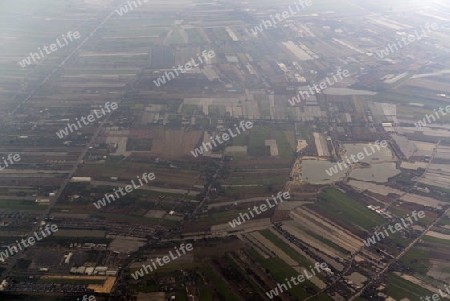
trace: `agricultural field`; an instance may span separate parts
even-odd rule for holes
[[[19,163],[0,169],[0,253],[11,250],[11,244],[29,236],[49,224],[58,224],[59,232],[0,261],[2,289],[19,300],[41,300],[70,301],[93,292],[98,301],[117,300],[255,301],[268,299],[266,293],[317,263],[326,263],[329,268],[291,288],[273,300],[353,300],[418,300],[450,281],[450,218],[434,222],[448,212],[450,189],[450,114],[420,129],[415,123],[449,103],[450,37],[446,1],[374,1],[315,0],[278,23],[267,26],[270,17],[294,7],[291,0],[232,1],[176,0],[171,1],[69,0],[2,0],[0,40],[0,157],[17,153],[22,157]],[[346,156],[383,139],[390,145],[384,154],[352,163],[336,177],[326,178],[325,168],[342,162]],[[429,37],[381,57],[383,47],[433,21],[440,25]],[[424,210],[426,216],[410,227],[368,245],[366,239],[414,211]],[[159,267],[137,280],[131,274],[188,242],[194,246],[194,251]],[[78,31],[81,38],[37,61],[32,54],[68,32]],[[291,197],[255,216],[248,211],[287,191]],[[247,121],[253,125],[229,139],[223,137]],[[321,88],[325,79],[335,78],[334,87]],[[337,80],[337,71],[349,70],[351,76]],[[145,173],[156,176],[147,183],[141,183]],[[307,170],[317,172],[320,181],[313,181]],[[292,104],[292,97],[304,98]],[[117,109],[107,110],[115,102]]]
[[[389,274],[388,276],[390,281],[387,289],[388,294],[392,297],[399,300],[403,298],[408,298],[411,300],[419,300],[421,297],[434,295],[431,291],[424,289],[394,274]]]
[[[318,210],[327,214],[340,221],[340,223],[352,224],[356,226],[361,227],[367,230],[371,230],[372,228],[386,223],[386,220],[379,215],[367,209],[364,205],[357,202],[341,192],[330,188],[325,190],[323,194],[321,194],[321,200],[313,206]]]

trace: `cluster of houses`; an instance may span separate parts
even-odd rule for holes
[[[83,266],[79,266],[81,267],[74,267],[70,269],[70,274],[86,275],[93,276],[91,275],[108,276],[116,276],[118,272],[118,270],[116,269],[112,269],[108,267],[104,266],[89,267]]]
[[[368,205],[367,208],[373,211],[374,211],[379,214],[384,216],[385,217],[390,219],[393,218],[392,213],[385,208],[382,208],[379,206]]]

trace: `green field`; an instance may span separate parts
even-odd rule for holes
[[[214,224],[216,224],[227,223],[232,220],[238,218],[240,213],[247,213],[251,218],[251,216],[248,212],[248,210],[230,210],[232,211],[227,211],[214,214],[212,214],[206,218],[209,221],[213,220]]]
[[[225,258],[219,260],[225,260],[228,266],[228,270],[233,270],[233,274],[237,275],[234,277],[239,277],[239,283],[234,282],[238,285],[238,286],[242,284],[246,286],[245,292],[243,292],[244,296],[246,299],[256,292],[260,290],[260,288],[256,285],[252,279],[248,274],[248,272],[242,269],[232,258],[228,257]],[[238,275],[235,274],[237,273]]]
[[[393,274],[389,274],[389,281],[387,281],[388,285],[387,289],[388,295],[392,297],[397,300],[401,300],[405,298],[412,300],[417,300],[417,301],[421,300],[420,297],[424,297],[433,295],[433,293],[428,290],[422,288],[406,280],[405,280],[398,276]]]
[[[0,209],[17,210],[27,210],[40,211],[44,210],[48,208],[48,205],[38,205],[32,202],[26,202],[18,200],[0,200]]]
[[[270,117],[271,115],[270,109],[270,105],[268,99],[262,99],[258,101],[258,104],[260,109],[261,117]],[[256,99],[256,96],[255,97]]]
[[[281,185],[286,182],[287,178],[286,175],[289,172],[286,168],[286,174],[281,174],[277,173],[271,174],[266,174],[258,173],[252,174],[251,172],[245,173],[244,172],[237,174],[233,177],[228,177],[224,183],[226,185],[249,185],[254,184],[263,186],[271,184]]]
[[[418,109],[423,110],[417,107],[412,107],[407,104],[412,103],[418,103],[423,104],[427,106],[436,107],[442,106],[443,104],[442,102],[424,97],[413,96],[409,95],[401,94],[390,92],[384,92],[377,94],[374,98],[375,100],[384,101],[388,101],[399,104],[404,104],[403,108],[407,108],[407,114],[411,110],[413,114],[418,112]],[[426,116],[423,115],[421,116],[416,115],[421,119]],[[432,113],[432,111],[426,110]]]
[[[232,145],[235,146],[243,146],[247,145],[245,143],[245,135],[236,135],[236,137],[233,137],[232,140]]]
[[[390,244],[390,246],[401,245],[403,248],[410,244],[409,240],[406,239],[398,232],[394,233],[390,233],[388,238],[385,240],[390,240],[390,242],[386,244]],[[383,231],[379,231],[377,232],[381,232]]]
[[[315,204],[318,208],[330,214],[336,218],[343,221],[360,226],[369,231],[374,227],[387,223],[385,222],[387,221],[377,214],[371,211],[361,204],[352,199],[345,194],[335,189],[330,188],[325,190],[320,196],[321,201]]]
[[[231,301],[240,300],[233,292],[223,281],[210,267],[201,267],[200,270],[206,277],[215,287],[220,295],[228,301],[229,300]]]
[[[294,131],[293,126],[285,125],[254,125],[251,130],[249,147],[248,150],[248,154],[251,156],[270,156],[270,148],[266,145],[265,141],[269,139],[274,139],[277,143],[279,156],[284,159],[290,159],[294,157],[294,151],[292,143],[296,144],[295,140],[292,138],[293,134],[291,136],[291,144],[288,140],[285,133],[287,131]]]
[[[35,295],[19,295],[15,294],[11,295],[6,295],[8,294],[4,293],[1,296],[1,300],[4,301],[67,301],[74,300],[67,297],[66,298],[59,296],[55,296]],[[65,299],[60,299],[63,298]]]
[[[270,151],[269,146],[265,146],[265,141],[266,139],[270,139],[270,129],[266,128],[265,127],[256,125],[251,130],[250,141],[250,145],[248,149],[248,154],[252,156],[270,156]]]
[[[449,219],[445,217],[441,219],[438,224],[439,226],[443,226],[448,225],[450,226],[450,219]]]
[[[205,286],[199,286],[198,289],[200,293],[200,300],[209,301],[213,301],[213,293],[212,288]]]
[[[424,238],[423,236],[424,241],[433,243],[437,243],[445,245],[449,245],[450,247],[450,240],[442,239],[430,236],[425,235]]]
[[[267,229],[258,232],[262,234],[262,235],[273,243],[290,257],[296,261],[302,266],[306,268],[313,263],[308,261],[307,259],[298,253],[291,247],[285,242],[269,230]]]
[[[310,140],[308,135],[307,130],[306,128],[302,128],[301,132],[302,134],[303,139],[306,140],[307,143],[310,144]]]
[[[413,247],[401,258],[400,262],[405,266],[417,272],[425,275],[428,272],[429,268],[429,261],[430,257],[429,250],[421,249],[422,248]]]
[[[284,132],[276,132],[275,135],[279,153],[279,156],[284,159],[292,159],[294,156],[294,151],[291,146],[291,145],[288,141]]]
[[[208,115],[210,116],[214,115],[219,116],[225,116],[226,114],[226,108],[225,106],[217,105],[209,105],[208,108]],[[240,134],[239,136],[241,136]]]
[[[143,277],[139,279],[151,278],[151,274],[152,275],[156,273],[165,273],[177,270],[184,269],[191,269],[200,268],[204,267],[204,264],[198,263],[169,263],[162,266],[157,266],[157,270],[154,270],[154,271],[147,274]],[[133,273],[138,270],[142,268],[142,263],[139,267],[135,268],[130,268],[130,273]]]
[[[202,45],[206,43],[201,33],[199,33],[199,29],[195,29],[187,29],[185,30],[188,36],[189,42],[189,43]]]
[[[258,252],[253,249],[249,250],[250,256],[257,262],[267,269],[276,281],[281,284],[286,282],[286,278],[290,279],[292,277],[300,274],[292,268],[279,258],[273,257],[268,259],[264,259]],[[305,288],[307,286],[314,289],[318,292],[318,288],[308,280],[306,280],[298,285],[293,286],[288,292],[299,300],[303,300],[311,295],[307,292]],[[329,296],[325,295],[320,295],[319,299],[315,300],[331,301],[332,300]]]
[[[183,104],[182,111],[184,113],[190,115],[194,113],[196,111],[197,111],[199,107],[197,105]]]
[[[109,213],[99,212],[95,212],[91,214],[91,216],[96,217],[103,218],[111,220],[123,221],[132,222],[153,223],[157,223],[166,224],[169,226],[173,226],[177,224],[177,223],[178,222],[164,219],[161,220],[156,218],[150,218],[129,214],[121,214]]]
[[[307,229],[304,229],[305,232],[312,237],[336,250],[340,252],[342,257],[344,257],[348,255],[350,255],[350,251],[347,250],[334,243],[331,241],[316,233]]]

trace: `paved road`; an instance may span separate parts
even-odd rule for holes
[[[212,187],[211,188],[212,184],[216,178],[218,173],[223,167],[225,156],[223,156],[221,162],[220,160],[219,166],[216,171],[212,178],[209,185],[205,196],[203,199],[196,208],[193,213],[195,215],[197,212],[203,205],[207,200]]]

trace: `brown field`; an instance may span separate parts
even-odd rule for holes
[[[288,210],[277,210],[274,214],[272,218],[273,222],[278,222],[286,220],[290,220],[291,219],[290,215],[290,211]]]
[[[198,172],[184,169],[183,172],[176,168],[155,168],[152,164],[134,163],[130,163],[126,164],[118,165],[113,168],[106,168],[102,165],[87,165],[81,166],[77,172],[76,176],[89,176],[97,178],[119,177],[124,180],[120,182],[128,184],[126,178],[130,181],[138,176],[140,176],[145,172],[153,172],[155,175],[155,180],[151,181],[148,185],[166,188],[187,189],[191,189],[195,185],[204,185],[204,182],[198,179]],[[141,155],[139,157],[140,161],[147,156]],[[148,162],[152,161],[149,157]],[[134,160],[131,157],[130,160]]]
[[[153,139],[152,148],[151,153],[161,158],[175,158],[185,156],[189,156],[193,157],[191,153],[197,145],[201,140],[203,136],[203,131],[194,131],[186,132],[182,129],[178,131],[166,130],[168,131],[158,131],[157,135]]]

